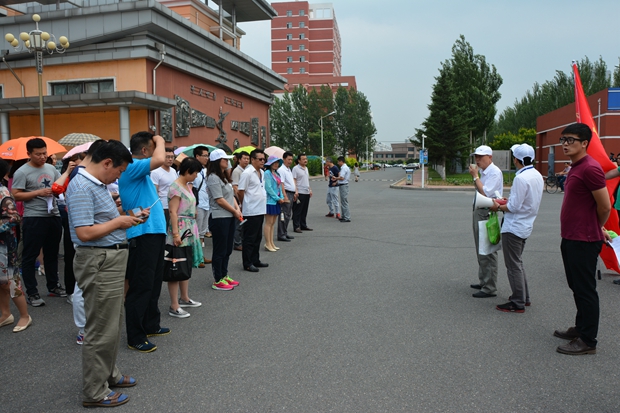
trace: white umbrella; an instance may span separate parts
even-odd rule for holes
[[[265,153],[270,156],[275,156],[281,159],[283,158],[283,155],[285,151],[281,148],[277,146],[270,146],[264,150]]]

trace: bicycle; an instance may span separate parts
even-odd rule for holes
[[[550,175],[545,178],[545,191],[550,194],[553,194],[557,192],[559,188],[557,175]]]

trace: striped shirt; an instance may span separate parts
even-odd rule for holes
[[[91,226],[97,224],[105,223],[119,216],[120,216],[115,203],[107,189],[106,185],[90,174],[86,170],[82,168],[76,176],[70,182],[66,192],[66,201],[68,210],[69,224],[72,241],[79,246],[109,246],[126,242],[126,233],[124,229],[118,229],[109,234],[98,239],[85,242],[80,240],[77,236],[75,231],[75,227]]]

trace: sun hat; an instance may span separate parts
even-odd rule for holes
[[[527,157],[531,158],[531,160],[534,160],[535,154],[534,148],[525,143],[524,144],[518,145],[517,144],[512,146],[511,149],[515,158],[523,162],[524,158]]]
[[[278,162],[280,167],[283,163],[283,161],[282,159],[272,155],[273,156],[269,156],[268,160],[265,162],[265,166],[269,166],[273,164],[274,162]]]
[[[227,155],[224,150],[220,149],[215,149],[217,150],[212,151],[209,156],[210,161],[213,162],[222,159],[231,159],[234,157],[231,155]]]
[[[482,145],[477,148],[476,148],[475,152],[470,155],[491,155],[491,157],[493,153],[491,148],[490,147],[485,145]]]

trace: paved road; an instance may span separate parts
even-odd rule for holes
[[[235,252],[232,261],[233,275],[242,285],[231,293],[209,290],[210,272],[198,269],[190,284],[191,297],[204,303],[190,318],[181,320],[162,315],[163,325],[172,328],[173,334],[153,340],[160,348],[152,354],[140,354],[126,349],[124,334],[118,362],[124,372],[138,378],[139,385],[127,391],[132,400],[117,411],[136,412],[520,412],[619,412],[618,361],[620,346],[618,303],[620,288],[610,283],[615,277],[605,274],[599,285],[602,310],[598,355],[573,357],[557,354],[554,347],[565,342],[552,336],[553,329],[572,326],[575,309],[565,281],[559,251],[559,212],[562,194],[544,195],[541,212],[524,253],[533,303],[523,315],[497,312],[493,306],[505,302],[511,291],[501,264],[498,298],[474,299],[469,284],[476,281],[477,270],[471,233],[471,192],[393,190],[389,185],[404,174],[400,169],[364,173],[360,182],[350,184],[351,224],[325,218],[325,182],[314,182],[308,222],[315,231],[298,235],[291,244],[279,243],[281,251],[260,253],[270,267],[256,275],[241,271],[240,253]],[[81,350],[75,343],[70,306],[61,299],[48,298],[46,307],[30,308],[35,325],[23,333],[13,334],[9,328],[0,328],[0,410],[8,412],[80,412]],[[168,297],[163,292],[160,309],[168,309]]]

